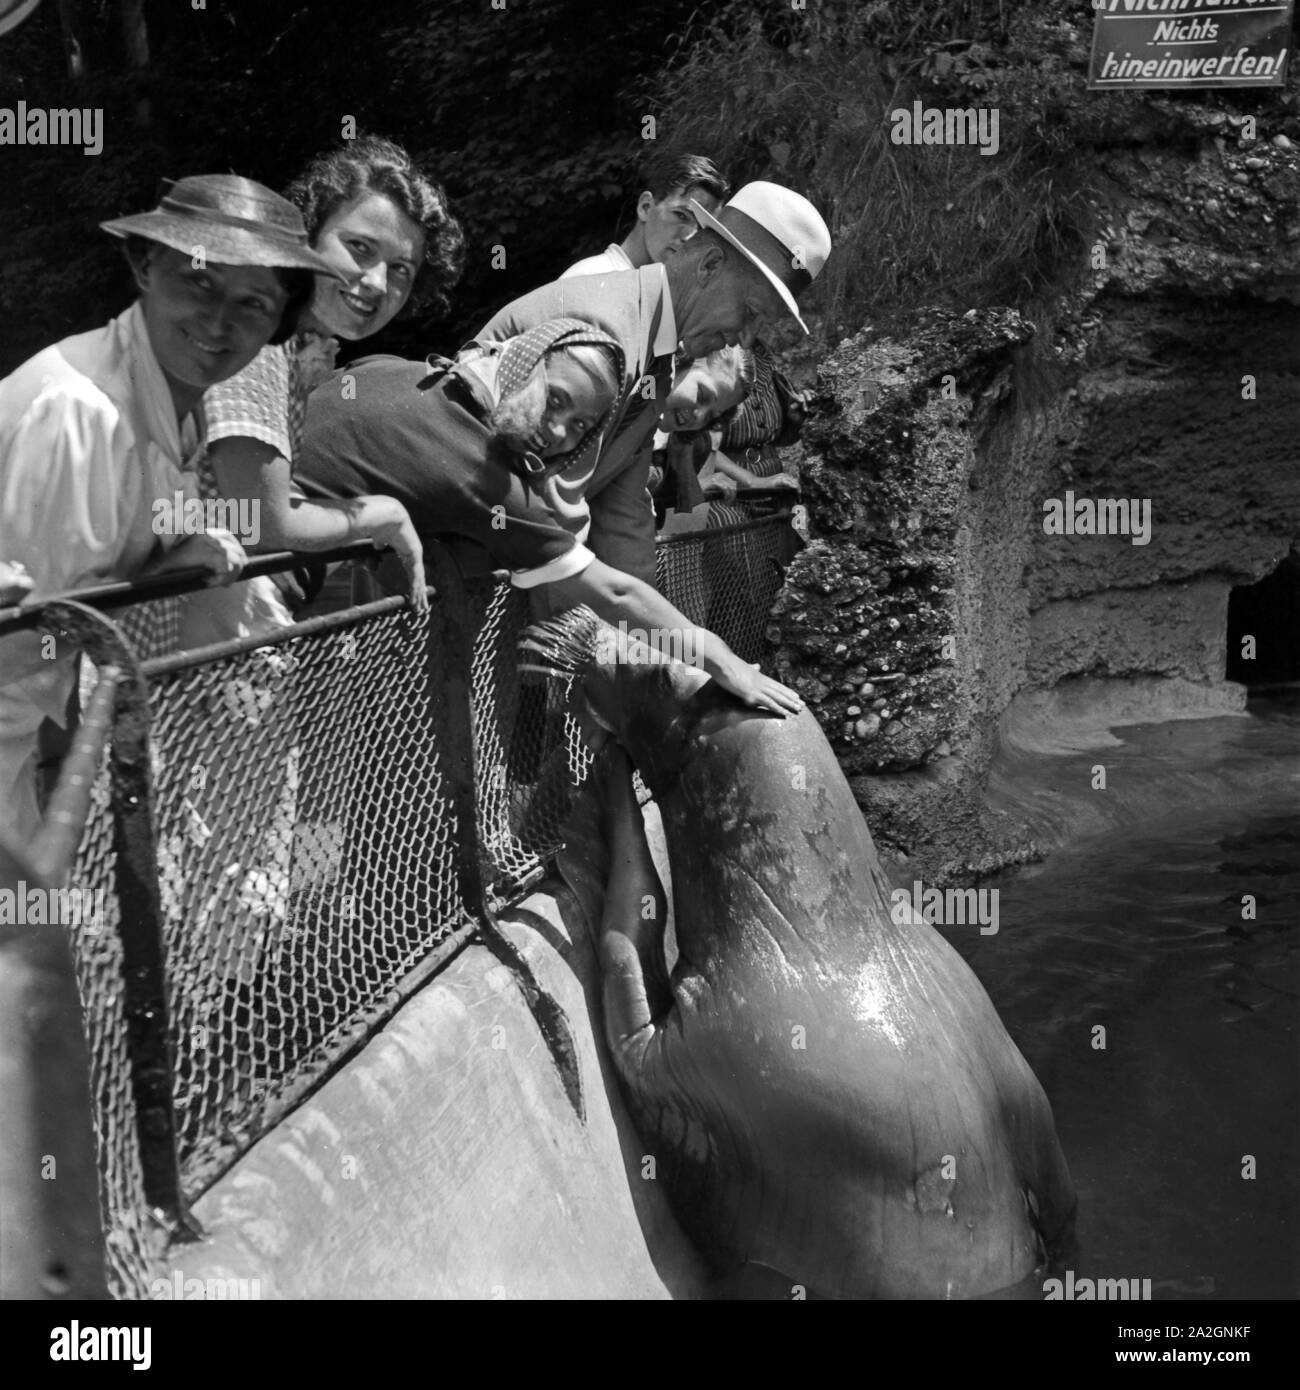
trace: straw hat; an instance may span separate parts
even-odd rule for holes
[[[0,36],[21,24],[38,6],[40,0],[0,0]]]
[[[139,235],[190,255],[201,250],[205,259],[215,264],[302,268],[346,282],[346,277],[309,247],[306,229],[299,211],[293,204],[260,183],[235,175],[201,175],[166,182],[164,195],[158,207],[152,211],[100,223],[102,229],[117,237]]]
[[[693,198],[690,205],[697,220],[731,244],[762,272],[805,333],[809,331],[798,312],[796,296],[806,289],[821,271],[831,250],[831,237],[826,224],[811,202],[792,190],[770,182],[754,181],[738,190],[716,217]]]

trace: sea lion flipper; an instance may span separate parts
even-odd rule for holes
[[[609,871],[599,941],[607,1030],[611,1046],[619,1056],[645,1048],[674,1004],[664,954],[664,936],[667,918],[667,898],[652,859],[641,811],[633,789],[631,764],[622,749],[613,744],[602,754],[599,768],[605,807]]]

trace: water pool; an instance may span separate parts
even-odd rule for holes
[[[999,890],[999,932],[982,938],[975,927],[944,928],[945,934],[971,963],[1049,1096],[1079,1194],[1078,1250],[1070,1262],[1077,1278],[1150,1278],[1153,1298],[1291,1299],[1300,1291],[1300,1049],[1300,822],[1296,791],[1300,767],[1300,707],[1293,701],[1255,701],[1249,715],[1115,729],[1120,746],[1045,760],[1035,775],[1084,798],[1091,764],[1107,763],[1110,827],[1057,851],[1044,863],[983,881]],[[1255,896],[1255,920],[1243,920],[1243,895]]]

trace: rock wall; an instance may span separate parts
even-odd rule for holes
[[[936,882],[971,876],[1041,852],[1033,826],[990,810],[984,794],[1002,723],[1018,701],[1077,703],[1081,692],[1133,720],[1199,716],[1244,708],[1245,688],[1225,680],[1228,592],[1271,572],[1300,533],[1300,166],[1294,78],[1288,93],[1068,96],[1061,108],[1094,172],[1096,237],[1076,265],[1062,266],[1059,293],[1036,321],[1004,308],[919,312],[910,330],[890,336],[868,329],[844,342],[820,364],[802,474],[814,541],[793,563],[771,618],[777,668],[815,707],[882,847]],[[1129,499],[1133,534],[1049,534],[1044,504]]]

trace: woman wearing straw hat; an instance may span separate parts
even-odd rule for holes
[[[206,567],[215,583],[230,583],[245,561],[235,536],[219,528],[186,536],[183,526],[158,525],[173,514],[176,493],[196,495],[183,470],[202,445],[200,403],[206,389],[242,370],[266,344],[287,336],[319,273],[334,275],[331,265],[311,249],[297,208],[260,184],[232,175],[207,175],[174,182],[154,211],[101,224],[108,233],[122,238],[140,296],[127,311],[98,330],[69,337],[36,355],[0,382],[0,559],[27,570],[34,596],[191,566]],[[28,837],[40,826],[36,786],[37,731],[45,718],[62,727],[73,683],[72,653],[48,660],[36,633],[22,632],[0,641],[0,797],[7,829]]]

